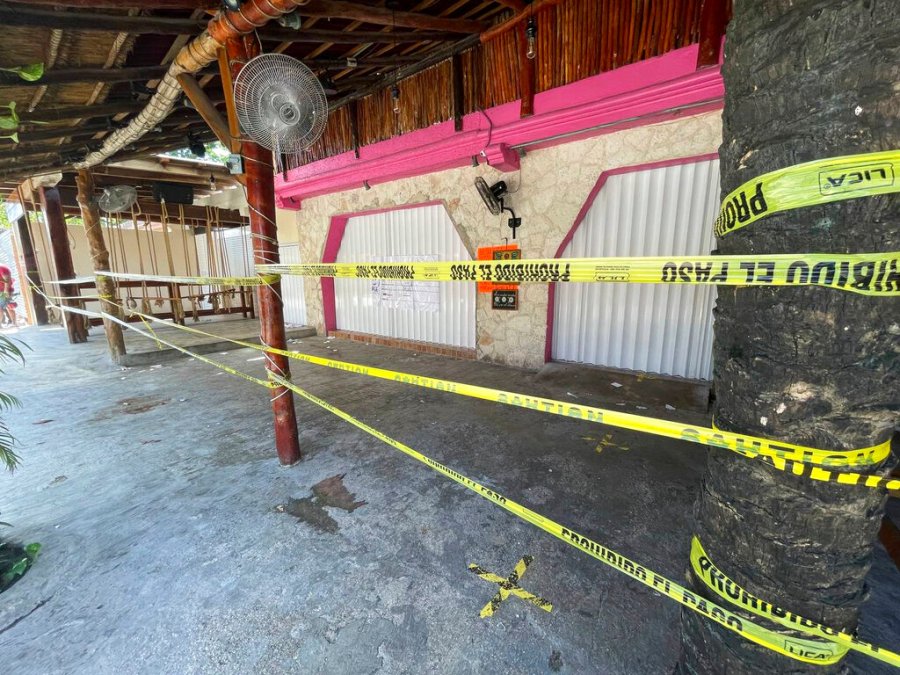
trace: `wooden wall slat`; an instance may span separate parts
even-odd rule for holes
[[[653,57],[698,42],[701,0],[568,0],[534,14],[538,29],[535,92],[541,92],[619,67]],[[400,82],[400,114],[393,113],[390,88],[358,101],[359,143],[363,146],[452,119],[452,107],[450,90],[451,66],[448,60]],[[463,78],[464,113],[469,113],[517,100],[520,96],[518,40],[524,39],[522,30],[511,30],[484,45],[480,45],[459,55]],[[348,108],[343,107],[332,112],[323,137],[299,157],[288,159],[288,168],[352,150]]]

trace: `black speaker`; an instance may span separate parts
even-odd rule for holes
[[[159,182],[153,183],[153,195],[155,200],[159,202],[165,201],[168,204],[179,204],[192,205],[194,195],[193,190],[193,186],[179,183]]]

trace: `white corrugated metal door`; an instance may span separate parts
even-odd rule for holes
[[[594,283],[590,284],[557,284],[552,352],[553,359],[704,380],[711,380],[712,356],[714,286]],[[708,254],[714,246],[713,223],[719,200],[718,159],[609,176],[562,255],[564,257],[654,256]]]
[[[303,277],[295,275],[283,275],[281,279],[281,291],[283,302],[285,323],[289,325],[303,326],[307,324],[304,290]],[[301,263],[299,244],[286,244],[279,247],[280,261],[285,264],[297,264]]]
[[[453,283],[335,279],[335,300],[337,329],[417,341],[469,348],[475,348],[475,283]],[[430,205],[349,218],[336,262],[406,262],[436,260],[467,260],[471,258],[443,205]]]

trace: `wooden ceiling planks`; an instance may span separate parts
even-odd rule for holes
[[[701,0],[541,0],[408,0],[389,10],[385,1],[314,0],[299,12],[303,24],[298,31],[271,24],[258,31],[262,41],[306,62],[321,74],[330,74],[338,86],[325,136],[298,160],[304,163],[354,149],[349,103],[356,99],[357,141],[362,146],[453,118],[450,57],[457,52],[462,84],[462,112],[468,113],[516,100],[521,95],[525,21],[533,14],[538,27],[534,90],[540,92],[699,41]],[[152,88],[178,46],[204,27],[213,0],[36,0],[26,5],[0,1],[0,17],[14,41],[16,34],[47,33],[51,26],[62,26],[78,40],[69,39],[71,54],[47,72],[50,91],[30,116],[20,103],[35,89],[0,74],[0,92],[19,103],[25,137],[32,152],[36,141],[56,139],[57,150],[81,144],[75,140],[89,134],[100,140],[111,128],[104,117],[122,120],[143,108],[146,99],[132,83]],[[81,61],[91,35],[110,44],[121,31],[128,31],[136,46],[122,63],[107,64],[110,47],[93,48],[101,61]],[[178,125],[140,142],[119,154],[154,150],[179,127],[183,133],[197,118],[184,109],[175,109]],[[485,27],[511,25],[515,18],[517,30],[497,29],[498,37],[476,46],[464,36]],[[212,74],[199,78],[211,98],[221,101],[219,77]],[[84,91],[77,91],[81,76],[98,101],[86,108]],[[390,88],[399,79],[399,112],[394,114]],[[83,119],[70,136],[63,136],[65,120]],[[52,131],[27,122],[62,120]],[[9,174],[10,161],[0,162],[0,179]],[[359,59],[357,67],[346,68],[347,56]],[[87,67],[103,68],[92,81]],[[30,153],[17,165],[33,164]],[[44,156],[46,164],[59,154]]]

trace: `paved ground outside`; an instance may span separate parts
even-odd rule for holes
[[[85,345],[69,346],[61,329],[28,329],[17,334],[33,347],[25,367],[11,367],[0,381],[0,389],[19,395],[25,406],[10,417],[12,431],[21,440],[24,465],[13,475],[0,474],[0,514],[15,525],[3,535],[44,545],[42,555],[22,581],[0,596],[0,672],[12,675],[163,673],[598,673],[673,673],[679,648],[679,607],[309,403],[297,402],[304,461],[285,469],[276,461],[267,392],[188,358],[126,370],[107,364],[101,330]],[[302,364],[294,364],[294,381],[364,421],[460,472],[678,581],[685,578],[692,506],[700,484],[706,448]],[[291,344],[297,350],[392,368],[698,423],[705,419],[694,413],[625,400],[616,386],[605,397],[524,371],[333,340],[306,338]],[[891,648],[898,648],[900,592],[895,566],[879,546],[875,558],[861,636]],[[498,589],[467,570],[472,562],[505,577],[525,554],[534,557],[520,585],[552,602],[552,613],[511,597],[488,619],[478,614]],[[263,373],[260,353],[242,349],[213,356],[250,373]],[[858,673],[894,672],[862,656],[849,659]],[[627,387],[637,397],[652,379]]]
[[[216,340],[207,336],[154,322],[148,325],[142,322],[135,323],[134,327],[140,330],[124,330],[127,353],[122,360],[122,365],[131,366],[150,365],[184,357],[182,353],[169,345],[157,341],[154,336],[172,344],[189,349],[195,353],[205,354],[215,351],[227,350],[230,346],[227,339],[259,343],[259,320],[236,317],[203,317],[198,323],[187,317],[186,327],[221,336],[223,340]],[[315,329],[308,327],[290,327],[285,330],[287,338],[301,338],[315,335]],[[102,329],[96,328],[95,334]]]

